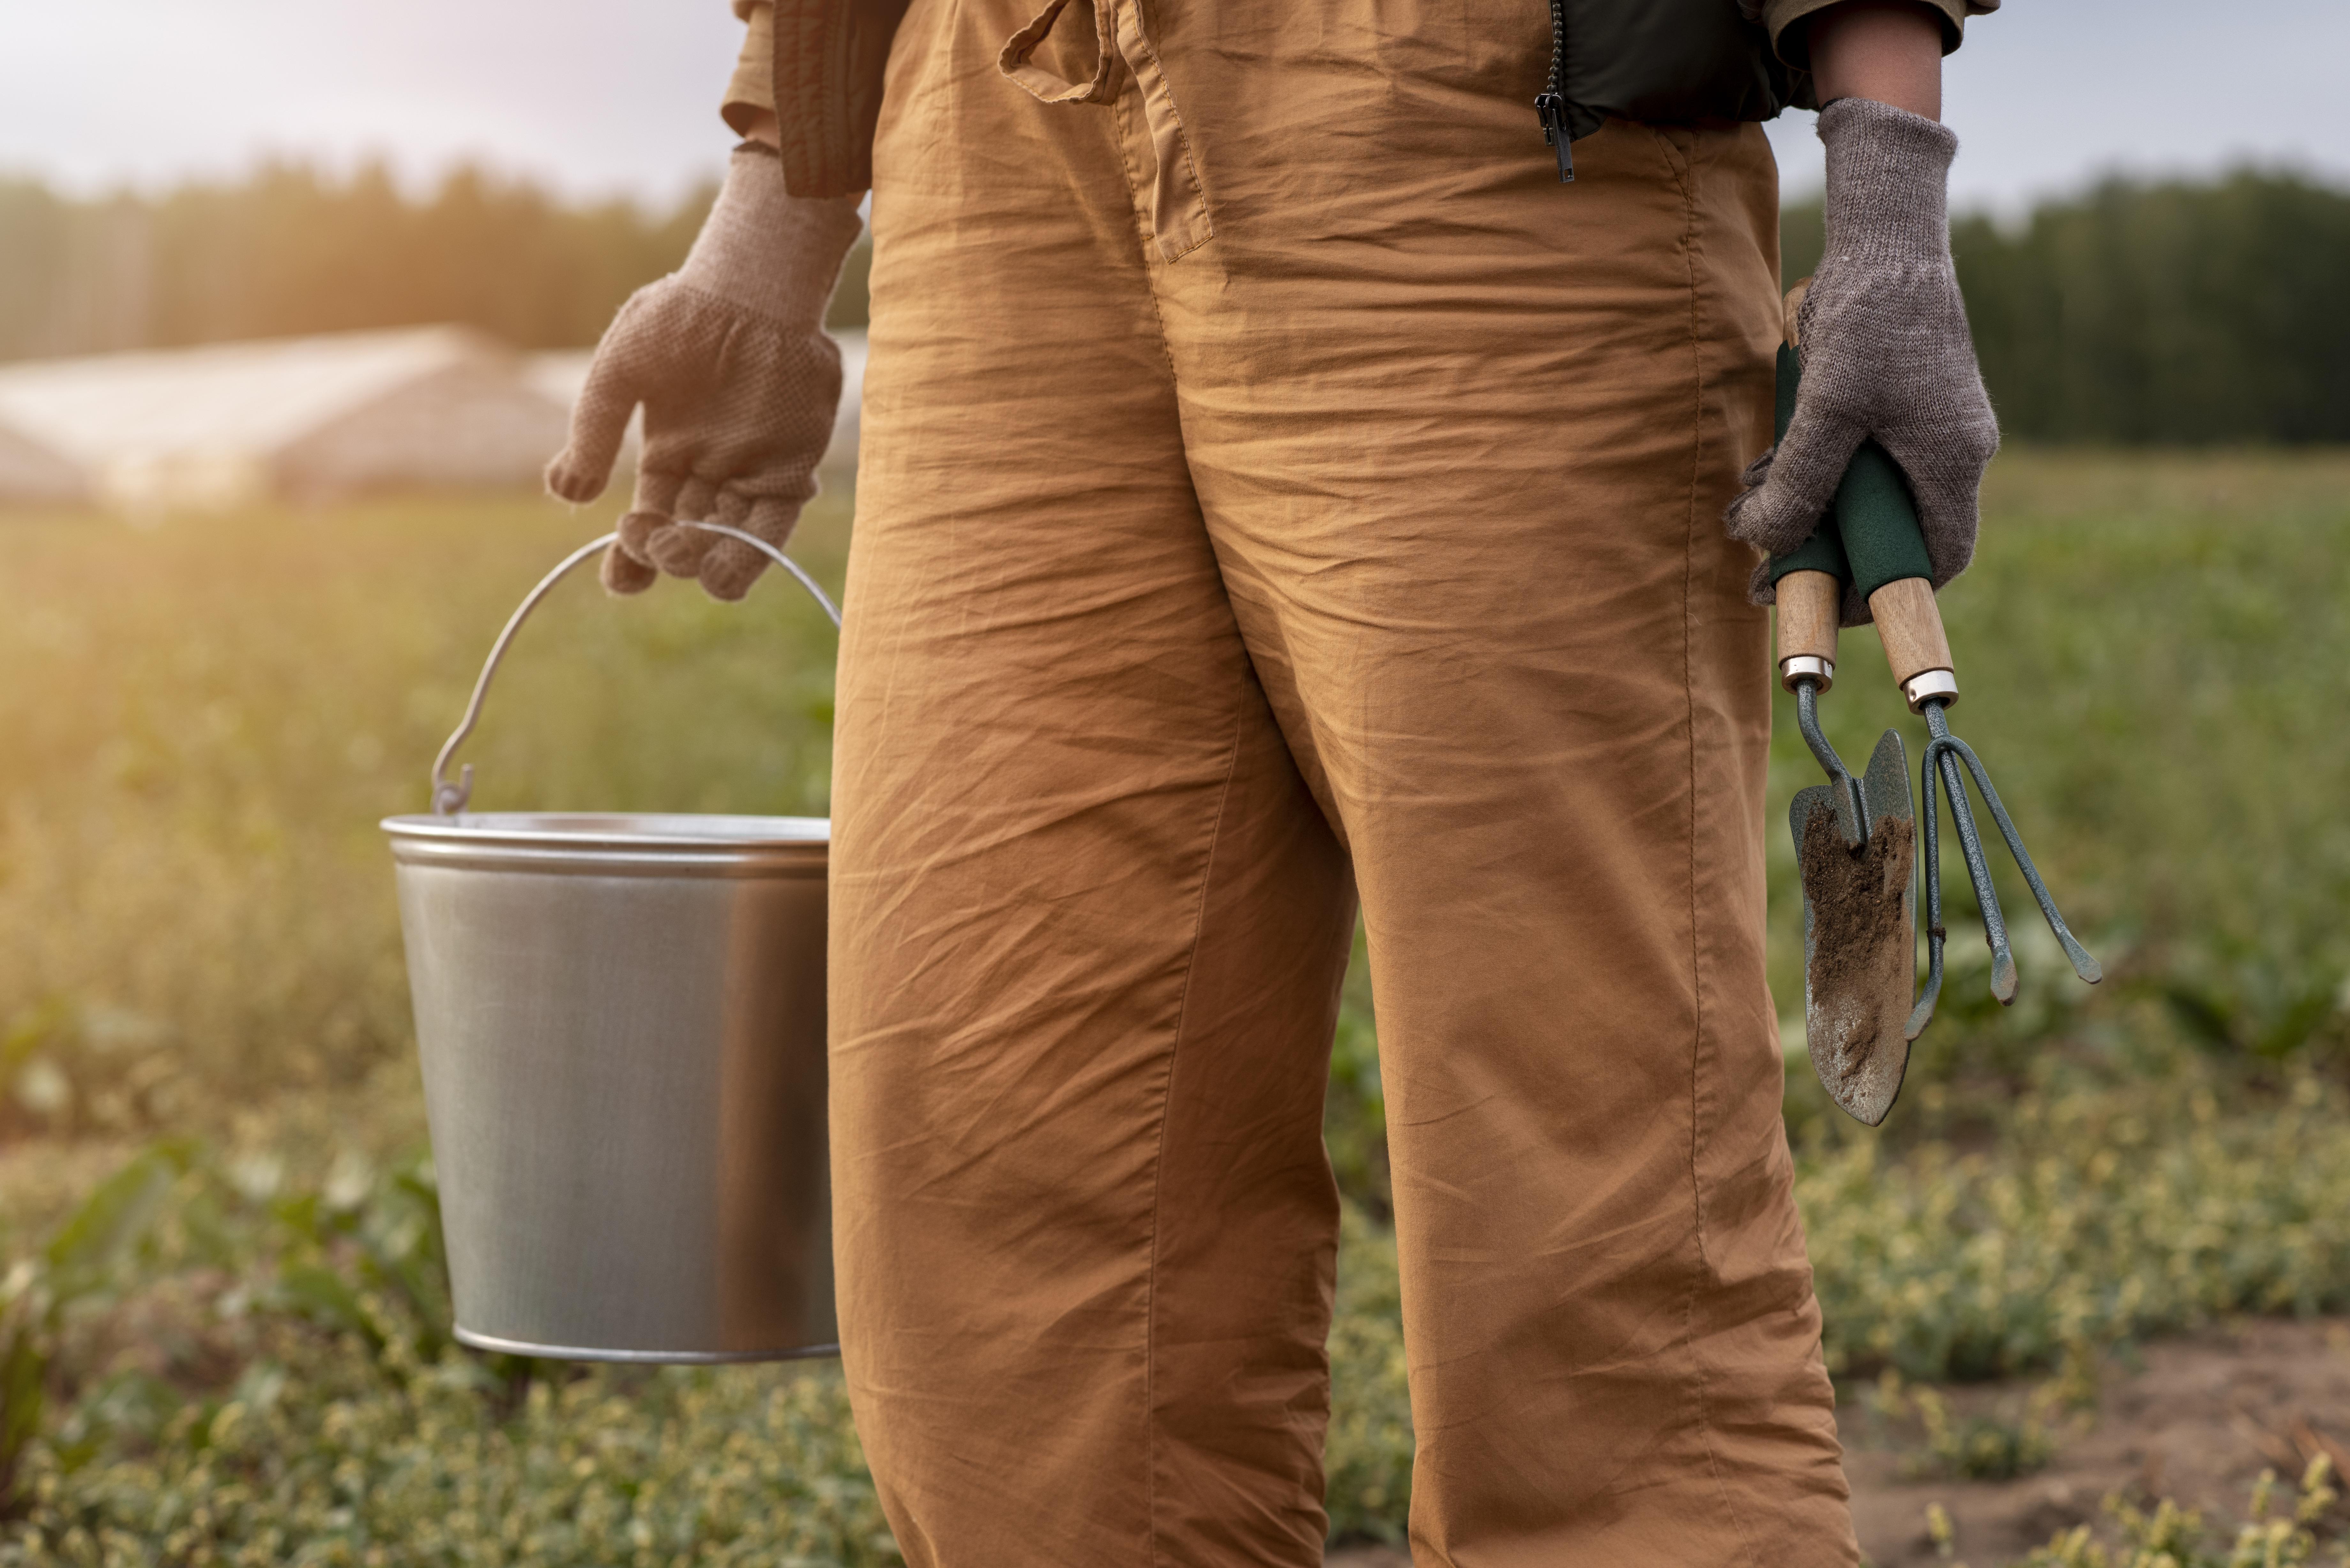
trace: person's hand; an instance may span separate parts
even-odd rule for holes
[[[815,470],[829,441],[841,389],[840,355],[820,326],[842,262],[861,227],[853,199],[801,200],[787,193],[779,158],[771,150],[748,145],[736,151],[717,202],[681,270],[641,288],[624,304],[598,346],[573,415],[568,443],[546,470],[548,491],[573,504],[594,500],[605,488],[633,410],[643,404],[646,427],[633,504],[601,566],[602,581],[615,594],[641,591],[661,572],[696,576],[713,598],[740,599],[768,561],[748,544],[675,524],[676,520],[713,521],[744,530],[781,548],[816,488]]]
[[[1938,589],[1964,569],[1974,553],[1981,478],[1998,444],[1998,426],[1981,379],[1950,252],[1946,203],[1947,172],[1957,146],[1955,136],[1937,121],[1873,99],[1846,97],[1824,109],[1817,128],[1827,151],[1826,250],[1796,317],[1804,375],[1793,421],[1779,445],[1751,465],[1725,518],[1730,535],[1773,556],[1792,551],[1811,536],[1860,442],[1873,436],[1902,469],[1915,495]]]

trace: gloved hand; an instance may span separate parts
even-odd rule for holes
[[[788,194],[779,157],[772,150],[748,143],[735,151],[716,203],[680,270],[637,291],[621,307],[598,346],[573,416],[568,443],[546,470],[548,491],[573,504],[592,501],[606,486],[631,412],[641,402],[646,428],[632,509],[619,524],[619,544],[606,553],[600,574],[608,591],[631,594],[650,586],[659,570],[698,577],[708,593],[724,601],[742,597],[768,560],[742,542],[673,525],[674,519],[723,522],[783,546],[816,487],[815,470],[829,441],[841,389],[839,351],[820,327],[843,260],[861,228],[854,198],[803,200]]]
[[[1998,426],[1981,379],[1950,255],[1947,215],[1947,173],[1958,142],[1939,123],[1874,100],[1846,97],[1826,107],[1817,128],[1826,149],[1826,250],[1796,317],[1804,375],[1793,420],[1780,445],[1750,465],[1724,519],[1730,535],[1773,556],[1793,550],[1812,535],[1858,444],[1873,435],[1903,470],[1916,497],[1937,589],[1964,570],[1973,556],[1981,477],[1998,444]],[[1754,600],[1768,603],[1770,587],[1758,570]]]

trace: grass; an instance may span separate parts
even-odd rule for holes
[[[389,868],[376,818],[424,806],[426,772],[498,624],[541,571],[608,517],[495,497],[400,501],[179,522],[148,534],[84,514],[0,518],[0,1460],[16,1457],[0,1521],[0,1562],[890,1563],[837,1380],[825,1370],[586,1371],[479,1357],[449,1346]],[[1834,1369],[1849,1385],[1894,1370],[1915,1385],[2049,1371],[2106,1345],[2231,1314],[2350,1308],[2350,825],[2336,805],[2350,771],[2350,458],[2341,454],[2019,454],[1993,469],[1981,563],[1944,601],[1968,693],[1955,723],[1982,751],[2059,897],[2113,977],[2092,992],[2027,930],[2018,1007],[1990,1002],[1964,888],[1955,890],[1952,983],[1890,1127],[1870,1134],[1833,1113],[1796,1053],[1786,1104]],[[673,587],[615,607],[584,580],[554,597],[517,645],[473,743],[481,805],[823,812],[828,763],[830,629],[778,579],[730,610]],[[1328,1470],[1334,1529],[1395,1539],[1408,1496],[1411,1445],[1387,1199],[1375,1016],[1357,965],[1334,1056],[1330,1142],[1348,1197]],[[1800,1007],[1786,797],[1817,774],[1787,721],[1773,754],[1773,981],[1785,1012]],[[1864,632],[1850,634],[1825,722],[1848,756],[1896,722],[1917,742]],[[2047,1563],[2137,1563],[2185,1524],[2116,1515],[2098,1542],[2052,1542]],[[1931,1460],[1951,1471],[2029,1466],[2040,1450],[1949,1425]],[[849,508],[821,500],[795,551],[837,587]]]

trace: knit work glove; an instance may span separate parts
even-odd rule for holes
[[[1998,427],[1980,375],[1950,251],[1946,180],[1958,139],[1939,123],[1874,100],[1848,98],[1834,101],[1818,117],[1818,132],[1826,148],[1825,252],[1796,315],[1803,373],[1795,410],[1783,441],[1749,467],[1725,517],[1730,535],[1771,556],[1793,551],[1813,534],[1858,445],[1873,436],[1905,472],[1917,502],[1937,590],[1961,572],[1974,554],[1981,476],[1998,446]],[[1867,620],[1866,604],[1847,594],[1846,625]],[[1773,597],[1762,569],[1757,569],[1753,598],[1766,604]]]
[[[843,380],[837,348],[820,328],[844,257],[862,227],[854,199],[801,200],[787,193],[780,159],[769,149],[748,144],[735,151],[718,199],[680,271],[640,288],[623,305],[598,346],[573,415],[568,443],[546,470],[549,492],[574,504],[594,500],[605,488],[633,410],[645,407],[644,441],[632,505],[601,566],[602,581],[612,593],[640,592],[661,572],[693,576],[718,600],[740,599],[768,561],[743,542],[673,525],[674,520],[714,521],[749,532],[781,548],[816,488],[815,470],[830,439]]]

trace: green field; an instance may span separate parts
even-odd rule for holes
[[[500,621],[542,569],[607,519],[516,499],[408,499],[131,527],[97,515],[0,515],[0,1563],[877,1563],[893,1561],[836,1381],[820,1370],[588,1371],[483,1357],[451,1348],[381,815],[423,808],[427,771]],[[1893,1370],[1915,1385],[2012,1376],[2077,1379],[2113,1346],[2234,1314],[2350,1310],[2350,454],[2021,452],[1992,471],[1981,562],[1944,600],[1967,691],[1954,724],[1983,754],[2071,918],[2111,977],[2094,992],[2074,981],[2010,877],[2025,990],[2012,1011],[1988,1002],[1970,905],[1955,866],[1951,986],[1888,1128],[1869,1134],[1833,1113],[1797,1054],[1786,1101],[1834,1369],[1849,1393]],[[729,609],[676,586],[616,606],[582,575],[524,635],[472,747],[483,807],[826,810],[831,630],[780,581]],[[1330,1142],[1353,1206],[1342,1270],[1329,1498],[1337,1530],[1394,1538],[1409,1469],[1370,999],[1357,975],[1334,1064]],[[1773,976],[1783,1013],[1801,1012],[1787,796],[1817,775],[1784,713],[1773,764]],[[1918,743],[1865,631],[1849,635],[1828,727],[1848,757],[1896,722]],[[849,508],[826,498],[795,551],[837,587]]]

